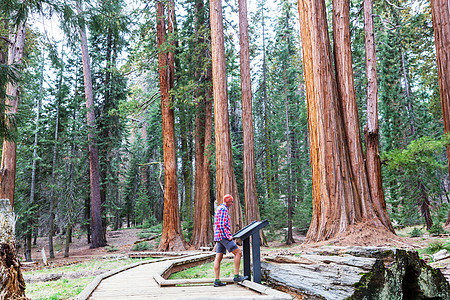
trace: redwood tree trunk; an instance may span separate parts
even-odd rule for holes
[[[159,60],[159,70],[162,118],[164,165],[164,181],[165,179],[164,196],[163,229],[159,249],[161,251],[182,250],[186,250],[186,243],[182,234],[179,213],[178,197],[177,176],[176,146],[174,124],[174,112],[172,108],[172,100],[170,96],[170,90],[173,86],[174,72],[174,57],[172,48],[167,51],[161,50],[167,42],[166,37],[164,3],[159,1],[156,5],[157,11],[157,41],[159,52],[158,56]],[[168,10],[169,19],[168,24],[169,33],[173,33],[173,27],[174,7],[173,1],[169,1]]]
[[[210,149],[212,137],[212,87],[208,84],[212,79],[212,73],[211,66],[208,66],[205,75],[203,69],[203,55],[197,55],[196,60],[197,64],[194,76],[200,85],[204,88],[197,92],[198,99],[205,99],[197,103],[196,107],[195,126],[195,194],[193,232],[191,239],[191,244],[196,248],[207,246],[212,244],[212,226],[210,208]],[[196,40],[199,45],[205,44],[205,40],[199,31],[205,23],[205,16],[203,0],[197,0],[195,8],[195,32]],[[204,50],[209,52],[209,48]]]
[[[212,134],[212,90],[208,89],[205,101],[197,105],[196,119],[195,122],[196,127],[195,132],[196,161],[195,198],[195,212],[193,232],[191,240],[191,244],[196,248],[212,244],[212,228],[210,210],[210,158],[211,154],[209,148],[211,144]]]
[[[252,101],[251,78],[250,67],[249,42],[247,12],[247,0],[239,0],[239,25],[240,47],[240,66],[242,109],[243,137],[243,166],[245,210],[245,216],[246,224],[260,220],[259,208],[257,199],[256,184],[254,146],[254,134],[252,112]]]
[[[359,121],[355,89],[354,84],[351,49],[350,41],[349,14],[349,0],[333,0],[333,29],[334,55],[335,63],[337,88],[343,117],[346,140],[348,144],[349,155],[350,159],[357,192],[359,196],[353,204],[358,215],[358,218],[374,218],[374,212],[372,206],[372,200],[363,152],[359,127]],[[384,205],[384,209],[377,210],[377,214],[384,226],[394,231]]]
[[[365,129],[366,163],[370,191],[375,212],[384,225],[393,232],[395,232],[391,224],[386,210],[386,206],[382,184],[381,165],[379,153],[379,135],[377,99],[377,72],[374,29],[373,18],[373,0],[364,0],[364,16],[365,38],[366,61],[367,91],[367,124]]]
[[[447,135],[450,131],[450,55],[449,51],[450,47],[450,5],[448,0],[431,0],[431,5],[432,17],[435,39],[436,54],[439,85],[441,103],[444,125],[444,131]],[[450,146],[447,146],[448,169],[450,174]],[[450,210],[449,212],[448,218],[445,224],[446,226],[450,226]]]
[[[91,199],[91,248],[96,248],[105,246],[106,242],[104,238],[102,225],[101,210],[100,181],[99,176],[99,159],[97,143],[95,133],[96,122],[95,118],[93,93],[91,76],[90,61],[86,32],[84,27],[80,26],[79,30],[81,45],[84,79],[87,116],[89,150],[90,170],[90,179],[91,191],[90,195]],[[78,13],[82,11],[81,7],[77,7]]]
[[[234,199],[234,204],[230,209],[231,229],[232,233],[242,228],[242,214],[233,166],[228,108],[227,81],[226,72],[223,25],[222,7],[221,0],[211,0],[210,5],[211,39],[213,82],[215,129],[216,167],[217,200],[218,204],[222,203],[223,196],[230,193]]]
[[[3,143],[0,180],[0,198],[5,199],[9,199],[12,209],[14,202],[15,181],[16,165],[16,151],[17,147],[16,143],[12,141],[4,140]],[[26,21],[21,21],[15,27],[14,31],[9,36],[10,43],[8,49],[8,65],[20,65],[22,61],[26,32]],[[18,109],[19,95],[19,85],[16,83],[8,82],[6,90],[6,94],[7,96],[5,100],[6,114],[9,114],[14,119]],[[14,129],[7,119],[7,124],[9,131]]]
[[[328,28],[325,1],[321,0],[299,0],[299,8],[303,56],[308,108],[308,124],[310,136],[310,152],[313,186],[313,216],[306,240],[308,242],[325,240],[342,233],[346,234],[352,226],[363,221],[382,228],[381,222],[368,208],[364,211],[356,204],[361,201],[353,174],[349,146],[346,139],[346,129],[334,72],[330,42],[328,34]]]

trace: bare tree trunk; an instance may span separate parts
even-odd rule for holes
[[[159,247],[159,251],[182,250],[186,249],[186,243],[182,234],[179,214],[178,197],[176,149],[174,123],[174,112],[172,108],[172,100],[170,96],[170,90],[173,86],[174,74],[174,68],[173,41],[166,41],[166,37],[164,3],[158,0],[157,5],[157,38],[159,53],[159,70],[162,118],[163,136],[164,168],[165,175],[163,228],[162,235]],[[174,5],[173,1],[169,1],[168,10],[168,32],[173,34],[174,10]],[[160,48],[167,46],[166,43],[170,43],[172,49],[164,51]]]
[[[231,231],[234,232],[242,228],[242,214],[234,171],[231,149],[230,124],[229,123],[228,104],[227,85],[224,40],[222,7],[221,0],[211,0],[210,5],[211,39],[213,82],[215,129],[216,163],[216,172],[217,200],[218,204],[222,203],[223,196],[227,194],[231,194],[235,201],[234,205],[230,208]]]
[[[269,118],[268,113],[269,109],[267,97],[267,73],[266,60],[265,37],[265,28],[264,9],[262,9],[262,22],[263,56],[262,60],[263,68],[263,76],[262,80],[263,98],[264,120],[264,137],[265,159],[265,177],[267,193],[267,199],[273,199],[272,176],[271,150],[270,146],[271,144],[270,139],[271,141],[269,126]]]
[[[284,66],[284,82],[285,104],[285,115],[286,137],[286,149],[287,153],[286,157],[287,173],[287,195],[288,199],[287,204],[288,202],[287,213],[288,213],[287,220],[287,231],[286,244],[289,245],[295,243],[293,236],[293,219],[294,201],[292,193],[292,175],[291,162],[292,160],[290,131],[289,122],[289,105],[287,89],[286,67]]]
[[[384,227],[381,222],[370,207],[361,212],[356,204],[360,201],[360,197],[353,174],[349,148],[346,138],[346,129],[335,76],[328,30],[325,0],[299,0],[299,10],[300,18],[303,56],[308,108],[308,124],[310,136],[310,149],[313,186],[313,218],[306,238],[307,242],[319,241],[331,238],[341,233],[346,234],[352,226],[363,222],[373,226]]]
[[[349,1],[345,0],[335,0],[333,3],[333,29],[334,55],[336,68],[336,77],[337,87],[344,124],[345,134],[348,145],[350,159],[357,192],[359,197],[354,199],[355,212],[358,214],[357,218],[373,218],[374,214],[371,195],[362,146],[359,128],[359,121],[355,89],[354,84],[350,39],[349,16]],[[377,211],[377,216],[382,222],[384,226],[394,231],[388,216],[386,210]]]
[[[212,96],[212,92],[209,88],[204,102],[197,105],[196,124],[196,178],[195,182],[196,186],[195,191],[195,213],[193,233],[191,240],[191,244],[196,248],[209,245],[212,243],[212,228],[210,210],[210,158],[211,154],[209,148],[211,144],[212,134],[212,104],[211,100]]]
[[[198,93],[199,99],[205,99],[196,104],[195,131],[195,202],[193,232],[191,239],[191,244],[196,248],[207,246],[212,244],[212,226],[210,208],[210,161],[211,153],[210,149],[212,138],[212,89],[209,85]],[[204,44],[205,40],[199,32],[201,26],[205,23],[204,6],[203,0],[197,0],[195,7],[195,34],[198,44]],[[203,54],[196,58],[198,63],[194,76],[199,83],[207,83],[212,81],[212,71],[209,65],[204,75],[203,64],[204,55]],[[209,48],[204,50],[209,52]]]
[[[368,83],[367,88],[367,124],[365,129],[366,165],[373,207],[378,217],[382,222],[384,226],[388,228],[393,232],[395,232],[390,222],[387,212],[382,183],[381,166],[379,151],[379,136],[377,96],[377,69],[376,62],[375,39],[373,19],[373,0],[364,0],[364,18],[365,38],[366,60],[366,74]]]
[[[249,45],[248,23],[247,16],[247,0],[239,0],[239,25],[240,47],[240,58],[242,111],[243,135],[243,161],[244,183],[245,215],[246,224],[260,220],[259,208],[257,199],[256,186],[255,161],[254,148],[254,135],[252,111],[252,101],[251,78],[250,66]]]
[[[51,182],[52,184],[50,194],[50,208],[49,215],[50,213],[49,228],[50,226],[49,233],[49,250],[50,258],[55,258],[53,244],[53,237],[55,233],[55,213],[57,204],[55,197],[56,176],[56,172],[57,150],[58,136],[59,118],[59,108],[60,110],[59,101],[61,99],[58,99],[56,117],[54,139],[53,157],[52,162],[52,175]],[[59,84],[61,90],[62,78],[62,70]]]
[[[95,134],[96,125],[94,108],[94,104],[92,84],[89,53],[86,33],[84,27],[80,26],[79,30],[81,45],[84,79],[87,114],[88,135],[89,147],[90,170],[91,198],[91,248],[96,248],[106,246],[106,241],[104,237],[102,225],[102,214],[100,190],[99,163],[99,159],[97,142]],[[82,8],[77,6],[78,13],[82,13]]]
[[[0,180],[0,198],[5,199],[9,199],[12,209],[14,202],[15,181],[16,165],[16,151],[17,147],[16,143],[12,141],[4,140],[3,143]],[[8,65],[20,65],[22,62],[23,53],[24,49],[26,32],[26,21],[21,21],[15,27],[13,32],[9,36],[10,43],[8,47]],[[6,110],[6,114],[9,114],[11,118],[15,118],[17,112],[20,95],[19,94],[19,87],[18,83],[8,82],[6,90],[6,94],[7,96],[5,100]],[[10,123],[8,118],[7,122],[8,130],[14,130],[14,126]]]
[[[408,78],[408,74],[406,65],[407,63],[405,57],[404,50],[402,45],[400,45],[401,49],[401,59],[402,73],[405,86],[405,94],[407,101],[407,111],[409,119],[411,134],[412,138],[414,138],[416,134],[416,130],[413,107],[412,104],[412,100],[410,96],[410,86]]]
[[[439,87],[444,125],[444,131],[447,135],[450,131],[450,58],[448,52],[450,48],[450,3],[446,0],[431,0],[431,4],[432,18],[434,31],[436,52]],[[447,148],[448,169],[450,174],[450,144]],[[450,226],[450,210],[448,217],[445,223],[445,226]]]
[[[74,185],[75,167],[73,159],[76,157],[76,146],[74,140],[72,140],[71,151],[71,156],[72,158],[70,162],[69,169],[69,180],[68,203],[68,210],[66,232],[65,248],[65,252],[64,257],[69,257],[70,244],[72,241],[71,237],[72,233],[72,217],[74,196],[74,189],[75,189]],[[76,120],[77,111],[74,107],[73,116],[73,120]],[[72,132],[75,132],[75,121],[73,121],[72,128]]]
[[[40,125],[40,113],[43,95],[43,86],[44,66],[45,62],[44,55],[43,53],[42,58],[41,74],[40,81],[40,95],[38,98],[37,110],[36,115],[36,124],[35,131],[33,148],[32,167],[30,189],[30,197],[29,202],[32,207],[35,202],[36,176],[36,168],[38,156],[37,152],[38,148],[38,137]],[[32,262],[31,251],[32,227],[33,227],[34,211],[33,212],[33,216],[31,216],[31,221],[28,222],[28,230],[26,238],[27,242],[26,249],[26,262]]]

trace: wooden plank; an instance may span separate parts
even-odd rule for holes
[[[119,300],[124,299],[138,300],[143,299],[156,299],[161,300],[168,299],[172,300],[177,299],[194,299],[198,300],[203,299],[213,300],[226,299],[240,299],[244,300],[257,299],[268,299],[272,300],[279,299],[292,299],[290,298],[282,297],[278,294],[268,295],[262,295],[258,292],[251,290],[256,287],[265,292],[268,288],[250,285],[246,286],[245,284],[239,285],[233,283],[231,278],[226,278],[221,280],[230,283],[223,287],[213,287],[213,278],[169,280],[163,278],[163,274],[168,274],[167,270],[170,271],[181,267],[185,264],[189,264],[201,262],[215,256],[215,253],[204,254],[181,259],[175,259],[168,261],[161,261],[151,264],[148,263],[126,269],[119,273],[110,272],[99,282],[92,283],[97,285],[96,289],[91,295],[89,299],[93,300],[102,299],[115,299]],[[164,286],[168,284],[173,285],[181,284],[184,286]]]

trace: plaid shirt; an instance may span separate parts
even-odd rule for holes
[[[227,206],[223,203],[216,209],[214,221],[214,241],[220,241],[224,239],[232,240],[231,228],[231,224]]]

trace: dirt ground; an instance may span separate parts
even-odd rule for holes
[[[142,229],[128,229],[124,230],[112,231],[107,232],[107,238],[108,246],[94,249],[90,248],[90,244],[88,244],[86,235],[78,236],[80,235],[74,236],[69,251],[69,257],[64,257],[65,244],[64,237],[54,237],[55,258],[49,258],[48,243],[48,237],[39,237],[37,240],[37,245],[32,247],[32,257],[33,263],[28,263],[24,262],[24,248],[19,248],[19,255],[23,258],[22,263],[22,268],[26,271],[43,267],[42,249],[44,249],[50,267],[54,267],[81,262],[95,258],[106,257],[123,256],[132,251],[131,249],[135,242],[139,240],[138,234]],[[119,250],[113,251],[108,250],[113,246]],[[152,240],[148,243],[152,244]]]

